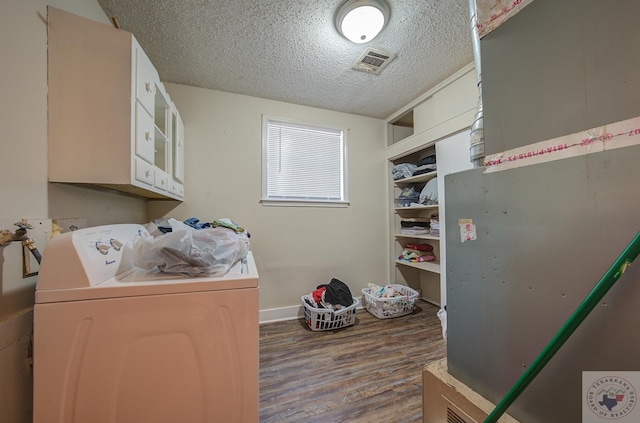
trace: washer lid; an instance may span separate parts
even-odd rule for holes
[[[130,270],[118,276],[89,287],[65,288],[40,290],[36,288],[35,299],[36,304],[97,299],[130,297],[224,290],[258,288],[258,274],[252,254],[250,251],[245,260],[237,262],[224,276],[202,276],[189,278],[179,277],[158,271],[146,271],[139,269]]]
[[[36,287],[36,303],[153,295],[257,287],[259,277],[250,251],[244,262],[237,262],[228,272],[221,276],[210,276],[188,277],[156,271],[147,271],[134,267],[132,257],[132,244],[137,238],[151,236],[143,226],[136,224],[117,224],[93,227],[62,234],[52,239],[44,252]]]

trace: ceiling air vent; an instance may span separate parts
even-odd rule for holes
[[[365,72],[377,74],[395,57],[395,54],[381,50],[370,48],[368,48],[358,59],[352,67],[353,69]]]

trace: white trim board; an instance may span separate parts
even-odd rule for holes
[[[302,305],[297,306],[293,306],[278,308],[262,310],[259,311],[259,322],[260,324],[277,322],[282,321],[298,319],[304,319],[304,309]],[[363,308],[360,304],[355,310],[362,310]]]

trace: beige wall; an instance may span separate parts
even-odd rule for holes
[[[144,201],[103,192],[78,191],[78,188],[49,186],[47,182],[47,42],[46,20],[48,4],[105,23],[109,22],[95,0],[12,0],[2,2],[0,10],[0,118],[2,133],[0,144],[0,179],[4,182],[0,187],[0,229],[16,230],[13,224],[23,218],[76,217],[83,214],[91,225],[111,221],[129,221],[146,217],[146,207]],[[26,423],[31,421],[31,368],[27,361],[32,316],[33,296],[36,277],[22,278],[21,246],[15,243],[0,249],[0,421]]]
[[[171,84],[167,84],[167,90],[179,109],[185,124],[186,152],[186,191],[184,203],[173,209],[174,203],[149,203],[149,218],[171,216],[180,219],[196,217],[205,222],[226,216],[251,232],[251,244],[260,274],[260,310],[302,305],[300,297],[335,277],[348,284],[355,296],[370,282],[386,282],[383,276],[388,273],[386,221],[386,164],[383,155],[385,122],[380,120],[222,92]],[[259,201],[261,196],[261,127],[263,114],[314,124],[339,125],[345,130],[348,153],[348,190],[351,203],[348,208],[262,206]]]
[[[2,128],[0,147],[0,177],[4,182],[0,190],[0,229],[16,229],[12,224],[23,218],[85,217],[89,226],[122,222],[145,222],[158,216],[197,217],[206,220],[228,216],[252,232],[252,246],[261,276],[260,310],[300,306],[300,296],[335,276],[349,284],[355,296],[369,282],[384,282],[389,272],[387,223],[388,219],[386,165],[384,154],[384,121],[220,92],[169,84],[167,88],[182,114],[186,127],[186,196],[184,202],[151,202],[115,193],[47,182],[47,143],[46,6],[50,5],[105,23],[109,21],[95,0],[13,0],[3,2],[0,8],[0,121]],[[350,206],[346,208],[261,207],[261,114],[319,124],[340,125],[346,130]],[[22,279],[21,246],[13,244],[0,250],[0,420],[22,423],[31,421],[31,369],[26,360],[30,334],[35,278]]]
[[[13,224],[23,218],[44,218],[85,217],[90,225],[126,221],[143,221],[146,216],[146,207],[144,201],[111,193],[79,189],[74,187],[51,185],[47,184],[47,99],[46,26],[47,4],[106,23],[107,19],[96,1],[66,0],[25,0],[3,2],[0,18],[0,76],[0,92],[3,100],[0,104],[0,121],[3,131],[0,158],[0,177],[5,182],[0,188],[3,199],[0,203],[0,229],[16,230]],[[2,249],[2,260],[0,266],[0,321],[14,314],[32,306],[36,277],[22,279],[21,246],[15,243]]]

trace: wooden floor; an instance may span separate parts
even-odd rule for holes
[[[303,320],[297,320],[264,324],[260,326],[260,423],[278,422],[367,423],[422,422],[422,390],[421,373],[425,364],[446,356],[446,348],[442,336],[440,321],[436,315],[438,308],[424,301],[417,301],[413,314],[390,319],[379,320],[364,310],[358,310],[355,324],[335,331],[317,332],[309,330]]]

